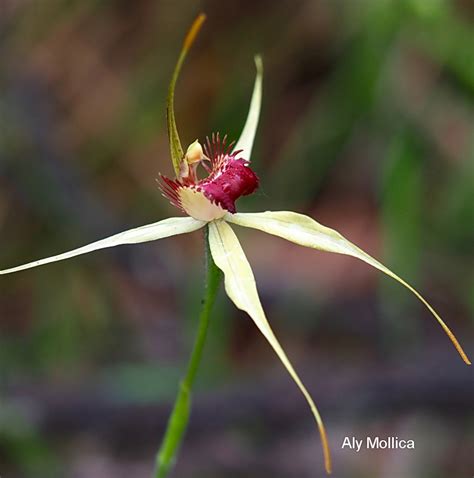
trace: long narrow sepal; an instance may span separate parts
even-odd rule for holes
[[[262,213],[240,213],[226,215],[226,220],[239,225],[256,229],[278,236],[300,245],[325,251],[353,256],[363,261],[391,277],[403,285],[409,290],[423,303],[436,319],[450,339],[465,363],[469,365],[472,364],[453,333],[429,303],[422,297],[418,291],[385,266],[346,239],[338,232],[322,225],[309,217],[298,213],[284,211],[276,212],[267,211]]]
[[[90,244],[71,251],[4,270],[0,270],[0,275],[12,273],[27,269],[44,265],[50,263],[68,259],[79,255],[86,254],[101,249],[113,247],[125,244],[129,244],[153,241],[175,235],[182,234],[194,231],[203,227],[206,223],[190,217],[179,217],[167,219],[151,224],[128,230]]]
[[[194,21],[189,30],[186,36],[176,65],[171,80],[168,91],[166,111],[167,115],[167,120],[168,136],[170,147],[171,158],[176,177],[178,177],[180,172],[181,163],[184,157],[184,152],[180,140],[176,124],[174,109],[174,99],[175,87],[183,64],[187,54],[201,28],[206,16],[201,13]]]
[[[242,156],[246,159],[250,161],[253,144],[259,120],[262,98],[263,66],[262,58],[258,54],[254,58],[257,72],[252,96],[248,114],[242,133],[233,150],[235,151],[242,150]]]
[[[209,224],[209,242],[212,256],[216,264],[224,273],[226,293],[238,308],[248,313],[258,328],[270,344],[305,397],[315,418],[320,432],[323,448],[326,471],[331,473],[331,460],[326,431],[316,405],[294,369],[274,334],[267,320],[260,302],[253,273],[249,263],[234,232],[228,224],[220,219]]]

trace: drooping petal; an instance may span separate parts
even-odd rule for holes
[[[262,213],[245,213],[229,214],[225,216],[226,220],[239,225],[256,229],[278,236],[300,245],[325,251],[353,256],[363,261],[393,278],[412,292],[428,309],[434,316],[450,339],[465,363],[470,366],[471,362],[452,332],[431,305],[410,285],[389,269],[343,237],[340,233],[320,224],[308,216],[292,212],[283,211],[277,212],[266,211]]]
[[[317,408],[309,393],[301,381],[275,336],[267,320],[260,302],[253,273],[249,263],[234,232],[225,221],[220,220],[209,223],[209,242],[212,256],[217,266],[223,271],[225,278],[225,289],[228,296],[238,308],[248,313],[270,344],[305,397],[317,422],[322,441],[326,468],[327,472],[331,473],[331,460],[327,438],[324,426]]]
[[[260,113],[262,98],[263,65],[261,57],[258,55],[254,57],[257,72],[248,115],[243,129],[241,135],[234,148],[234,151],[242,150],[242,154],[244,158],[250,161],[253,144],[258,124]]]
[[[194,41],[206,17],[204,14],[200,14],[194,21],[186,36],[176,65],[171,80],[168,91],[166,113],[167,111],[167,123],[171,157],[176,177],[179,177],[181,169],[181,163],[184,157],[184,152],[182,147],[177,129],[174,110],[174,96],[176,83],[180,73],[181,68],[186,56]]]
[[[71,251],[8,269],[0,270],[0,275],[12,273],[23,270],[44,265],[49,263],[63,260],[102,249],[121,245],[153,241],[175,235],[191,232],[203,227],[206,223],[190,217],[177,217],[167,219],[151,224],[128,230],[98,241]]]

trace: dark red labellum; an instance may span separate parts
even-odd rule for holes
[[[212,201],[218,204],[225,209],[232,213],[236,212],[235,202],[239,197],[251,194],[258,188],[259,180],[256,174],[251,170],[247,161],[243,159],[234,159],[231,157],[223,165],[221,170],[200,182],[199,185],[205,195]]]

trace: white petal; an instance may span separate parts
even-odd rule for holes
[[[67,259],[101,249],[118,246],[118,245],[138,243],[152,241],[179,234],[191,232],[203,227],[206,223],[190,217],[178,217],[167,219],[151,224],[128,230],[90,244],[68,252],[36,261],[12,268],[0,271],[0,274],[7,274]]]
[[[227,211],[217,204],[213,202],[202,193],[202,192],[190,187],[181,187],[178,192],[182,209],[190,216],[198,220],[209,222],[210,221],[221,218],[225,215]]]
[[[427,307],[442,327],[465,362],[470,365],[470,361],[452,332],[433,308],[415,289],[385,266],[343,237],[340,233],[318,223],[310,217],[297,213],[284,211],[276,212],[267,211],[262,213],[247,213],[227,214],[224,218],[230,222],[243,226],[254,228],[283,238],[300,245],[325,251],[353,256],[378,269],[396,280],[408,289]]]
[[[262,89],[263,65],[261,57],[257,55],[255,57],[255,61],[257,72],[252,97],[248,114],[245,124],[240,137],[235,146],[234,151],[239,150],[243,150],[242,157],[248,160],[250,160],[254,140],[258,124],[262,99]]]
[[[326,434],[320,415],[309,393],[298,376],[274,334],[265,316],[258,294],[252,270],[235,234],[229,225],[225,221],[219,220],[209,223],[209,242],[212,256],[217,266],[223,271],[225,278],[225,289],[228,296],[238,308],[248,313],[270,344],[305,397],[311,409],[319,428],[323,445],[326,469],[330,473],[331,463]]]

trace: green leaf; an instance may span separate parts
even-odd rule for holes
[[[245,159],[250,160],[254,140],[258,124],[260,114],[262,98],[263,65],[261,56],[257,55],[254,57],[257,72],[249,110],[245,124],[240,137],[235,146],[233,151],[242,150]]]
[[[176,65],[172,76],[168,91],[166,111],[167,113],[167,121],[168,135],[171,157],[174,170],[177,177],[179,176],[181,163],[184,156],[184,152],[180,140],[176,124],[174,108],[174,101],[175,87],[183,64],[187,54],[200,30],[202,25],[206,18],[205,14],[200,14],[194,21],[189,30],[186,36]]]
[[[190,217],[177,217],[175,218],[170,218],[154,223],[125,231],[71,251],[8,269],[4,270],[0,270],[0,275],[12,273],[23,270],[44,265],[50,263],[68,259],[80,255],[89,253],[97,250],[126,244],[130,244],[153,241],[175,235],[191,232],[203,227],[206,223]]]
[[[219,220],[209,223],[209,242],[212,255],[216,265],[224,272],[226,293],[238,308],[248,313],[264,336],[268,341],[307,400],[318,426],[322,440],[326,471],[331,473],[331,461],[326,432],[318,410],[309,393],[301,381],[273,332],[267,320],[259,298],[253,273],[250,265],[233,230],[225,221]]]
[[[243,226],[257,229],[283,238],[300,245],[325,251],[353,256],[363,261],[393,278],[410,290],[428,309],[434,316],[450,339],[465,363],[470,365],[471,363],[455,336],[437,313],[425,299],[410,285],[382,264],[343,237],[340,233],[318,223],[310,217],[297,213],[284,211],[276,212],[267,211],[262,213],[248,213],[226,214],[225,220]]]

